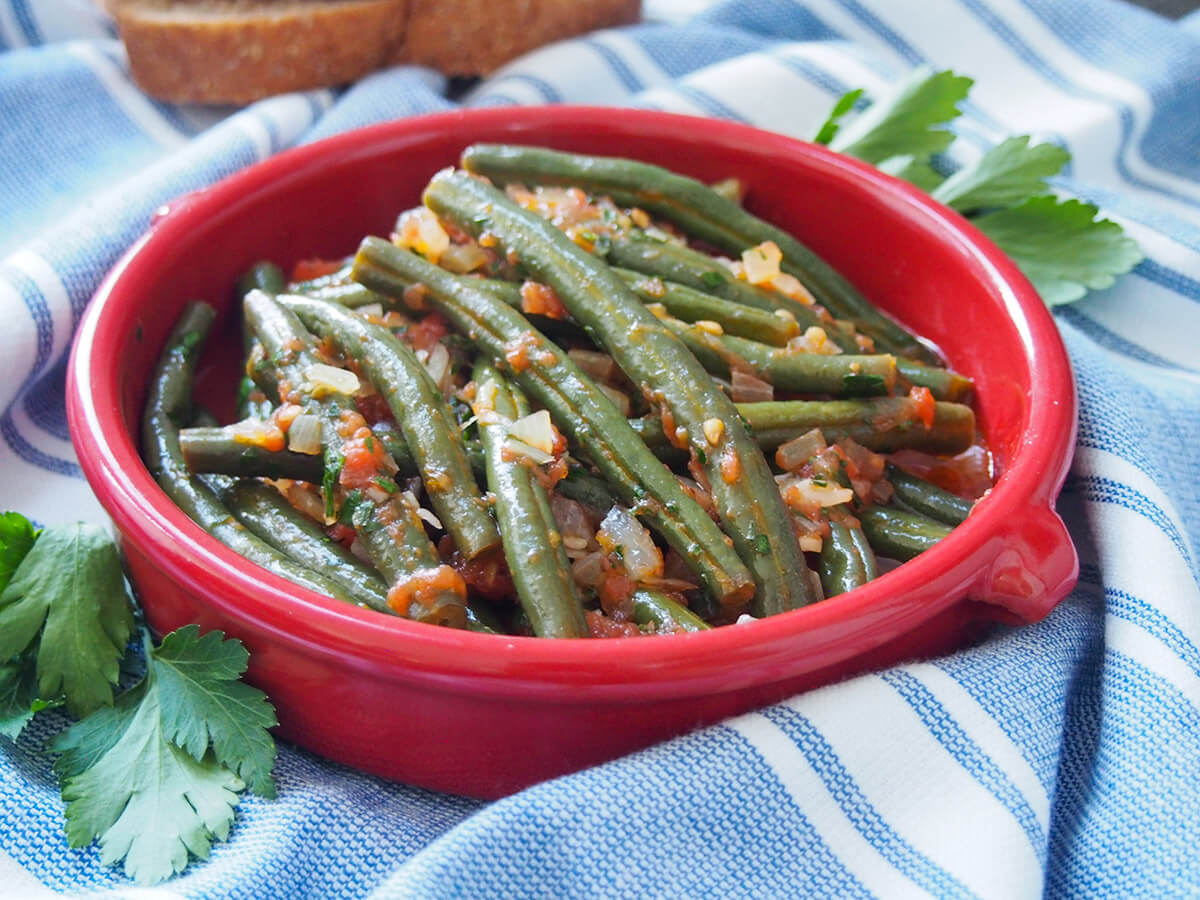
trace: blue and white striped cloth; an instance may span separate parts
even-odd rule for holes
[[[1061,189],[1099,204],[1141,242],[1148,259],[1115,286],[1055,314],[1079,375],[1081,417],[1075,465],[1059,505],[1083,557],[1079,588],[1040,625],[997,633],[977,649],[852,680],[489,805],[378,781],[283,746],[278,763],[279,800],[245,799],[231,837],[185,875],[139,897],[592,896],[1168,897],[1200,895],[1200,464],[1200,20],[1177,25],[1111,0],[732,0],[660,0],[657,21],[552,46],[511,65],[460,100],[470,106],[564,101],[639,106],[732,118],[800,136],[811,136],[835,97],[853,86],[877,92],[915,64],[954,69],[978,81],[959,129],[967,158],[1009,134],[1029,132],[1069,147],[1075,162]],[[0,503],[46,522],[103,516],[74,462],[63,412],[64,360],[74,327],[100,277],[144,228],[157,205],[290,146],[378,120],[449,108],[443,79],[406,67],[379,73],[344,91],[283,95],[240,110],[172,107],[149,100],[131,85],[119,42],[85,0],[0,0]],[[96,849],[69,850],[49,761],[39,750],[53,720],[0,749],[0,895],[39,897],[57,891],[134,896],[121,873],[100,865]]]

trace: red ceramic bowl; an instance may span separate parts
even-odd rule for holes
[[[85,474],[118,528],[148,621],[159,634],[191,622],[241,638],[252,653],[249,676],[278,706],[281,736],[325,756],[389,778],[483,798],[495,797],[857,672],[961,645],[989,621],[1028,622],[1042,618],[1070,589],[1077,575],[1077,555],[1052,505],[1067,470],[1074,441],[1076,399],[1070,366],[1052,319],[1018,269],[966,221],[905,184],[822,148],[727,122],[627,110],[546,107],[458,112],[379,125],[287,152],[174,204],[112,271],[88,309],[74,346],[67,389],[71,432]],[[941,347],[954,367],[975,376],[979,425],[1001,473],[991,495],[938,547],[860,589],[804,609],[741,626],[649,639],[558,641],[490,636],[423,625],[364,611],[301,589],[247,562],[197,528],[158,488],[139,458],[138,426],[150,371],[184,302],[202,297],[220,308],[229,344],[235,344],[233,283],[248,264],[265,257],[287,266],[301,257],[345,255],[368,233],[387,233],[399,210],[415,204],[427,179],[473,141],[521,142],[644,159],[705,179],[742,178],[752,210],[797,234],[891,313]],[[219,398],[216,380],[197,389]]]

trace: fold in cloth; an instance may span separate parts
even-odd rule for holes
[[[0,393],[0,505],[45,522],[104,517],[79,473],[62,409],[65,355],[82,311],[102,275],[141,232],[158,205],[293,145],[376,121],[453,107],[561,102],[626,105],[729,118],[803,137],[813,135],[837,95],[856,86],[874,96],[914,65],[953,68],[976,79],[955,150],[966,160],[1009,134],[1028,133],[1066,145],[1075,159],[1060,191],[1096,203],[1142,244],[1148,258],[1113,287],[1054,313],[1076,368],[1081,404],[1077,454],[1059,505],[1083,559],[1079,586],[1044,622],[998,631],[974,649],[853,679],[488,805],[381,781],[280,746],[277,801],[244,796],[232,834],[184,875],[143,896],[351,897],[782,896],[1194,896],[1200,877],[1200,594],[1195,550],[1200,522],[1200,362],[1200,32],[1106,0],[731,0],[686,19],[598,33],[535,52],[452,101],[441,77],[412,67],[383,71],[341,92],[320,91],[271,98],[240,110],[173,107],[149,100],[131,84],[121,48],[103,20],[78,3],[0,0]],[[67,848],[59,796],[42,742],[62,724],[51,712],[0,751],[0,893],[128,891],[123,875],[100,864],[98,850]]]

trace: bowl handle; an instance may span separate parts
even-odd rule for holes
[[[1013,624],[1026,624],[1041,620],[1075,586],[1079,571],[1078,555],[1066,526],[1051,506],[1029,504],[1011,517],[1007,533],[999,537],[1001,548],[990,564],[984,568],[969,596],[982,605],[986,617]]]

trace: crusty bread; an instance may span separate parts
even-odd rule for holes
[[[400,63],[428,65],[450,75],[483,75],[534,47],[593,29],[635,21],[640,11],[640,0],[106,0],[127,49],[132,75],[147,93],[169,102],[244,103],[277,93],[348,83],[382,66]]]

